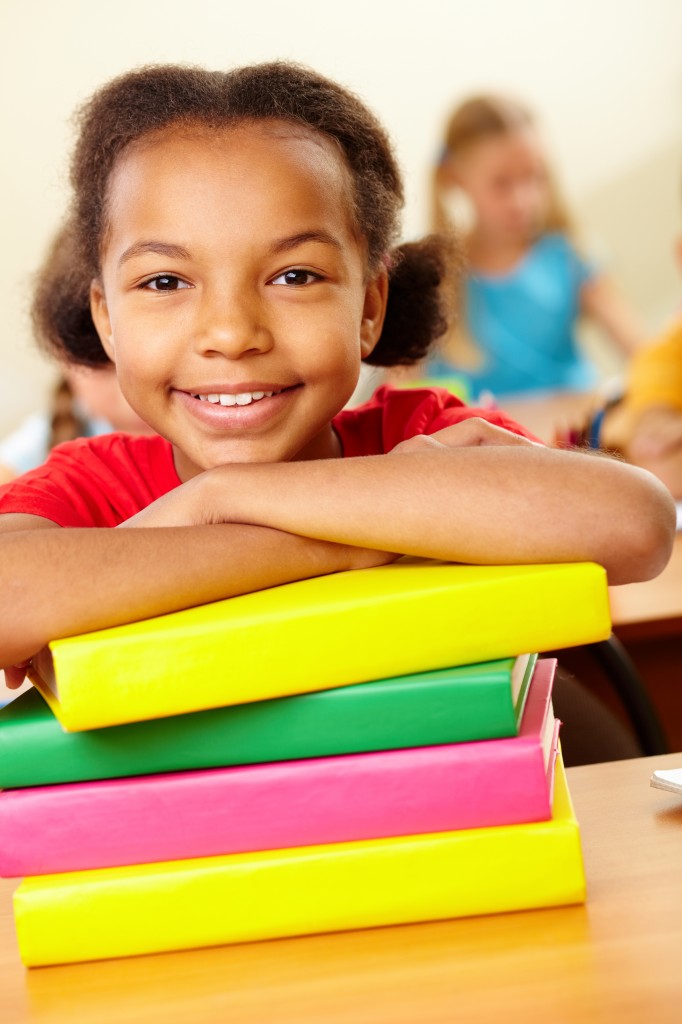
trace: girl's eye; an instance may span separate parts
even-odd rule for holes
[[[320,276],[310,271],[302,269],[293,269],[282,273],[272,280],[271,284],[293,286],[305,286],[320,280]]]
[[[146,289],[160,291],[172,291],[189,288],[190,286],[186,281],[174,275],[168,274],[160,274],[142,283],[141,288]]]

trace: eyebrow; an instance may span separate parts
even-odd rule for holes
[[[183,247],[175,244],[152,240],[135,242],[121,254],[118,262],[119,266],[136,257],[150,253],[165,256],[172,259],[191,259],[191,254]],[[316,242],[334,247],[338,250],[343,249],[340,241],[333,236],[323,231],[309,231],[300,233],[277,240],[269,249],[270,255],[277,255],[291,250],[307,243]]]
[[[323,231],[308,231],[280,239],[271,246],[269,251],[271,255],[277,255],[295,248],[310,242],[316,242],[331,246],[339,250],[343,249],[342,248],[341,242],[333,236]]]
[[[136,242],[123,252],[120,257],[118,263],[119,267],[132,258],[149,253],[165,256],[172,259],[190,259],[190,253],[184,248],[180,246],[155,240]]]

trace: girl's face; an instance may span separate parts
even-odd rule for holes
[[[172,131],[129,148],[111,175],[101,281],[92,285],[92,314],[107,352],[116,364],[121,387],[130,404],[149,425],[174,445],[176,467],[182,480],[220,463],[277,461],[331,457],[342,454],[330,421],[349,399],[357,382],[361,359],[372,351],[381,331],[387,295],[386,273],[367,280],[364,242],[356,236],[351,215],[351,175],[329,140],[285,123],[267,122],[214,132]]]
[[[536,134],[529,130],[519,131],[483,139],[473,144],[458,157],[451,158],[449,180],[463,189],[472,202],[475,212],[476,232],[490,241],[501,243],[523,243],[533,237],[541,227],[546,216],[549,198],[545,162]]]

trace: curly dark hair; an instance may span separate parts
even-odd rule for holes
[[[402,178],[388,137],[376,118],[354,94],[308,68],[288,62],[271,62],[223,72],[173,65],[149,66],[117,77],[94,94],[78,112],[79,135],[71,166],[73,198],[68,225],[62,231],[62,244],[70,249],[69,261],[53,250],[54,269],[45,264],[34,304],[34,322],[40,322],[40,333],[64,358],[93,365],[108,361],[89,317],[88,284],[99,275],[101,250],[106,231],[108,185],[117,160],[127,147],[144,137],[174,127],[204,127],[214,130],[260,120],[278,120],[304,126],[333,140],[348,167],[352,181],[355,227],[366,238],[369,269],[374,272],[384,260],[389,267],[389,302],[381,339],[366,361],[381,366],[409,364],[422,359],[431,343],[446,332],[448,317],[443,285],[452,281],[453,244],[437,236],[394,248],[399,230],[399,217],[403,202]],[[50,292],[61,288],[61,297],[50,298]]]
[[[108,363],[109,359],[102,346],[91,316],[89,293],[92,274],[87,272],[83,259],[79,258],[74,227],[72,221],[67,221],[55,236],[35,280],[31,308],[31,316],[34,336],[39,346],[52,356],[75,363],[95,367]]]

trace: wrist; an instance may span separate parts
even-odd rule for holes
[[[196,490],[192,497],[195,514],[200,517],[196,522],[209,523],[237,523],[253,525],[266,525],[257,521],[255,505],[253,497],[264,485],[254,477],[258,467],[247,464],[232,463],[214,467],[195,478]]]

